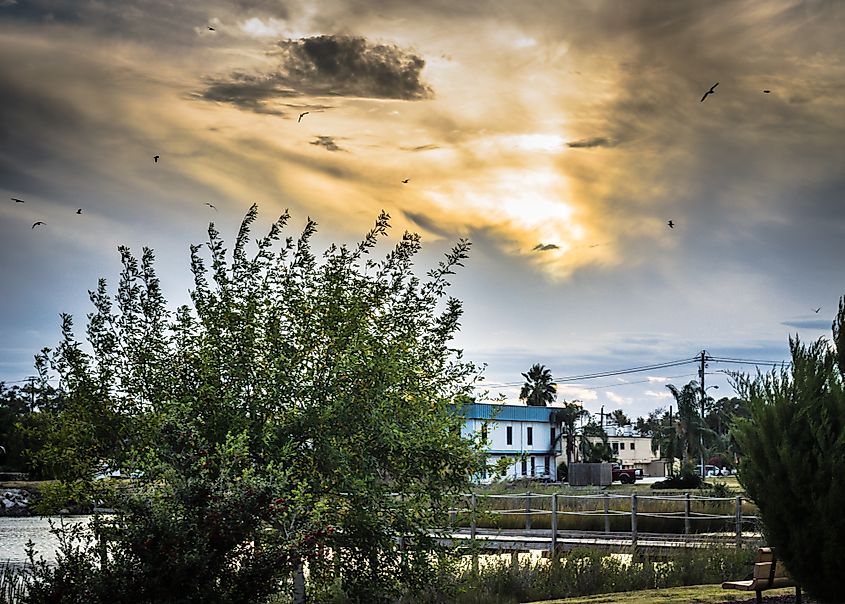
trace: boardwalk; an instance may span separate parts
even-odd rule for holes
[[[440,539],[442,544],[464,546],[477,549],[484,553],[529,552],[533,551],[550,552],[556,547],[559,552],[583,548],[598,549],[616,553],[629,553],[634,552],[656,556],[666,556],[688,549],[697,549],[716,546],[723,547],[736,547],[738,543],[734,533],[710,534],[666,534],[638,533],[635,538],[629,533],[610,533],[587,531],[558,532],[555,540],[551,531],[546,529],[476,529],[474,541],[471,529],[459,529]],[[743,546],[759,541],[760,535],[748,533],[742,535],[738,545]]]

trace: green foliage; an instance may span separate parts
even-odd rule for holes
[[[845,539],[845,485],[841,478],[845,460],[845,391],[842,372],[838,365],[839,350],[832,349],[826,340],[821,339],[806,347],[796,339],[790,341],[792,364],[770,373],[755,376],[736,376],[738,392],[748,401],[750,419],[737,421],[736,438],[742,452],[739,479],[749,497],[757,503],[769,544],[775,547],[794,578],[816,598],[824,602],[841,602],[841,590],[838,584],[845,570],[845,561],[841,554],[841,545]],[[844,315],[840,314],[838,327],[841,331]]]
[[[618,461],[616,456],[608,440],[607,434],[603,428],[591,420],[583,427],[580,448],[582,462],[589,463],[614,462]],[[588,437],[596,437],[600,438],[600,442],[591,442]]]
[[[288,585],[293,568],[309,560],[309,591],[322,595],[333,585],[353,601],[384,602],[403,589],[425,586],[436,545],[425,529],[444,525],[452,501],[484,463],[479,443],[460,438],[461,419],[449,409],[454,400],[469,394],[478,370],[450,345],[462,313],[460,302],[446,295],[450,277],[467,257],[469,244],[461,240],[423,280],[413,273],[413,259],[420,249],[419,236],[407,233],[381,261],[368,258],[379,240],[389,232],[389,217],[383,213],[358,247],[331,246],[318,261],[309,246],[317,225],[309,220],[299,238],[280,238],[289,216],[283,215],[257,243],[257,253],[247,256],[247,245],[257,210],[253,205],[241,225],[230,260],[219,232],[210,225],[206,261],[199,246],[191,246],[192,304],[170,312],[155,276],[153,253],[145,249],[139,262],[126,248],[120,248],[123,269],[113,301],[103,280],[90,295],[95,308],[88,318],[86,347],[75,339],[70,316],[63,317],[63,342],[39,356],[39,369],[62,379],[64,404],[56,412],[54,426],[44,426],[44,461],[62,469],[63,480],[88,480],[100,466],[144,472],[143,489],[120,504],[108,548],[114,562],[93,585],[108,585],[112,575],[136,587],[137,602],[171,600],[182,593],[199,601],[237,602],[235,587],[253,583],[257,599],[270,582]],[[169,596],[142,585],[153,577],[161,589],[179,589]],[[405,549],[397,548],[398,535],[405,537]]]
[[[589,416],[589,412],[580,405],[576,403],[571,403],[565,401],[563,407],[557,408],[553,410],[550,417],[550,421],[560,426],[559,435],[567,440],[565,449],[567,462],[567,468],[571,463],[573,454],[575,450],[576,426],[577,422],[581,419]]]
[[[651,484],[651,489],[694,489],[699,488],[703,485],[703,480],[694,467],[690,463],[681,465],[680,471],[677,474],[671,475],[662,481]]]
[[[450,567],[439,574],[438,589],[432,588],[424,593],[402,600],[403,604],[450,602],[461,604],[515,604],[521,602],[658,588],[663,588],[719,582],[730,576],[744,576],[748,571],[753,555],[751,551],[714,548],[704,552],[680,552],[669,561],[657,561],[647,558],[634,562],[628,562],[599,551],[577,550],[565,554],[555,563],[549,563],[545,560],[521,559],[515,563],[502,557],[484,561],[476,575],[470,569]]]
[[[519,399],[525,401],[528,406],[546,406],[552,403],[556,398],[556,387],[550,370],[541,364],[534,364],[527,372],[521,374],[526,381],[523,385],[520,392]]]

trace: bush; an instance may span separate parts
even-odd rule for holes
[[[656,561],[646,557],[635,562],[629,562],[601,551],[589,550],[577,550],[565,553],[555,564],[543,559],[522,559],[515,562],[499,557],[481,564],[477,575],[467,568],[450,567],[438,578],[438,588],[403,599],[402,603],[426,604],[444,602],[454,602],[458,604],[515,604],[519,602],[585,596],[598,594],[721,582],[725,577],[745,575],[752,562],[753,551],[715,548],[702,552],[679,552],[669,561]]]
[[[834,331],[838,354],[823,338],[806,348],[796,339],[790,341],[792,366],[753,378],[738,376],[738,390],[747,401],[751,419],[738,421],[735,431],[742,454],[739,478],[747,493],[758,505],[768,543],[775,547],[793,577],[815,598],[823,602],[842,602],[840,581],[845,571],[845,560],[842,556],[842,544],[845,540],[845,483],[841,479],[845,458],[845,393],[843,389],[843,326],[845,322],[845,298],[842,299]]]

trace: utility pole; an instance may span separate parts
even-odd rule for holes
[[[705,404],[705,369],[706,365],[705,361],[706,357],[706,351],[702,350],[700,354],[700,367],[699,371],[700,381],[701,411],[701,416],[702,428],[704,423],[705,412],[704,408]],[[703,430],[700,429],[700,468],[702,480],[705,478],[704,449],[703,444]]]

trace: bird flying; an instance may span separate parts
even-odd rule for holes
[[[304,116],[309,114],[311,112],[306,111],[301,113],[300,112],[298,119],[298,123],[301,122],[301,121]]]
[[[538,244],[531,250],[534,251],[547,251],[557,249],[559,249],[559,246],[555,244]]]
[[[154,162],[157,163],[160,157],[160,155],[155,155],[154,158]]]
[[[217,211],[217,207],[212,204],[208,202],[205,202],[205,206],[206,205],[211,208]]]
[[[668,227],[671,229],[673,229],[675,225],[674,221],[673,220],[669,220],[667,223]]]
[[[718,86],[719,82],[716,82],[702,97],[700,102],[702,102],[706,99],[708,95],[715,93],[715,89],[717,85]]]
[[[818,314],[821,309],[821,307],[817,307],[819,308],[813,309],[813,312],[817,314]]]
[[[76,214],[81,215],[83,212],[82,208],[78,208],[80,209],[77,209]]]
[[[19,198],[13,198],[13,197],[9,199],[13,200],[16,203],[25,203],[25,200],[17,199]]]
[[[403,179],[402,182],[403,184],[407,184],[409,183],[409,179]]]
[[[771,90],[766,89],[762,91],[764,92],[763,93],[769,94],[770,92],[771,94]]]
[[[42,221],[37,221],[32,225],[31,229],[35,229],[37,226],[42,225],[46,225],[46,223]]]
[[[211,31],[216,31],[214,27],[208,26],[208,30]]]

